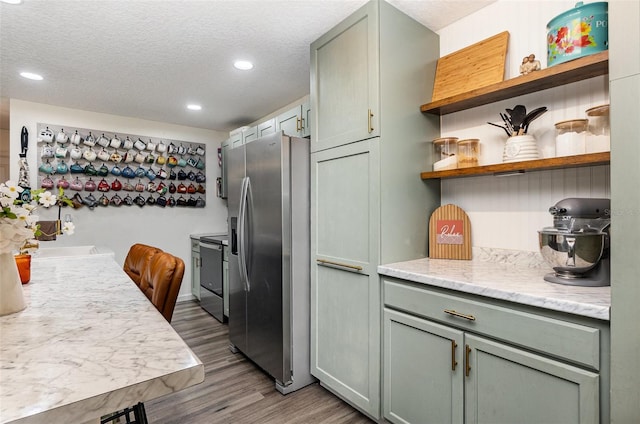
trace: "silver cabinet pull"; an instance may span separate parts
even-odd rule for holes
[[[444,312],[453,316],[454,316],[466,319],[471,321],[475,321],[477,319],[472,315],[468,314],[464,314],[456,311],[455,310],[451,310],[445,309]]]
[[[362,271],[364,269],[360,266],[358,266],[340,263],[321,259],[317,259],[317,263],[321,265],[331,265],[350,269],[358,271]]]

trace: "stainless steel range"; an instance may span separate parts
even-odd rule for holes
[[[227,240],[227,235],[221,236],[205,236],[200,238],[200,253],[201,259],[200,282],[200,306],[221,322],[225,322],[224,312],[223,261],[223,241]]]

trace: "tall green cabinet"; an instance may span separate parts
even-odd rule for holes
[[[440,204],[440,187],[438,181],[422,182],[418,175],[430,162],[430,140],[439,136],[439,118],[420,113],[419,105],[430,100],[439,48],[437,35],[385,2],[374,0],[365,5],[311,45],[311,279],[311,372],[324,386],[374,419],[380,418],[381,392],[381,336],[382,316],[380,279],[376,271],[379,264],[419,258],[427,255],[427,224],[430,213]]]

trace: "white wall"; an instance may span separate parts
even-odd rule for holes
[[[473,246],[533,251],[538,251],[537,230],[552,223],[548,208],[565,197],[610,197],[609,165],[591,168],[536,172],[507,177],[489,176],[442,180],[442,204],[452,203],[461,207],[469,214],[472,225],[472,242]],[[442,116],[441,121],[441,135],[461,138],[479,138],[481,143],[481,165],[501,162],[503,148],[507,137],[504,131],[486,124],[487,121],[502,124],[499,113],[522,103],[529,110],[545,105],[549,111],[532,123],[529,131],[538,141],[538,146],[546,151],[555,145],[555,132],[554,123],[569,119],[586,118],[585,110],[593,106],[609,103],[608,76],[603,76],[576,83],[498,102],[464,111]],[[575,1],[547,1],[500,0],[439,31],[441,55],[443,56],[504,31],[510,32],[504,79],[518,78],[522,58],[532,53],[540,60],[542,67],[546,69],[546,24],[556,16],[574,7]]]
[[[62,212],[72,214],[77,232],[71,236],[59,236],[57,241],[41,243],[43,247],[78,245],[96,245],[108,247],[115,252],[116,261],[122,264],[130,246],[137,242],[156,246],[183,259],[186,265],[185,273],[178,300],[191,298],[190,245],[189,235],[193,233],[214,232],[227,233],[227,217],[226,202],[215,196],[215,180],[220,174],[217,156],[217,149],[226,137],[226,133],[125,117],[65,108],[11,99],[10,104],[10,157],[18,157],[20,146],[20,134],[23,124],[30,133],[28,159],[31,170],[32,187],[37,185],[37,149],[36,143],[37,123],[59,124],[64,126],[110,130],[116,133],[138,134],[154,138],[162,138],[189,141],[196,143],[206,143],[206,208],[161,208],[157,206],[146,206],[96,207],[93,211],[85,207],[75,210],[67,208]],[[55,219],[58,210],[39,209],[40,219]],[[10,162],[10,178],[17,181],[18,175],[17,163]]]

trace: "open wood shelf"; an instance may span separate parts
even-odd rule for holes
[[[503,175],[523,173],[527,171],[537,171],[562,168],[570,168],[609,164],[610,160],[610,152],[601,152],[581,155],[541,159],[509,163],[502,163],[475,167],[461,168],[448,170],[427,172],[422,172],[420,177],[424,180],[429,179],[437,179],[467,177],[485,175]]]
[[[438,115],[443,115],[468,109],[518,96],[535,92],[599,76],[608,74],[608,50],[577,59],[507,80],[471,91],[425,104],[420,107],[421,112]]]

